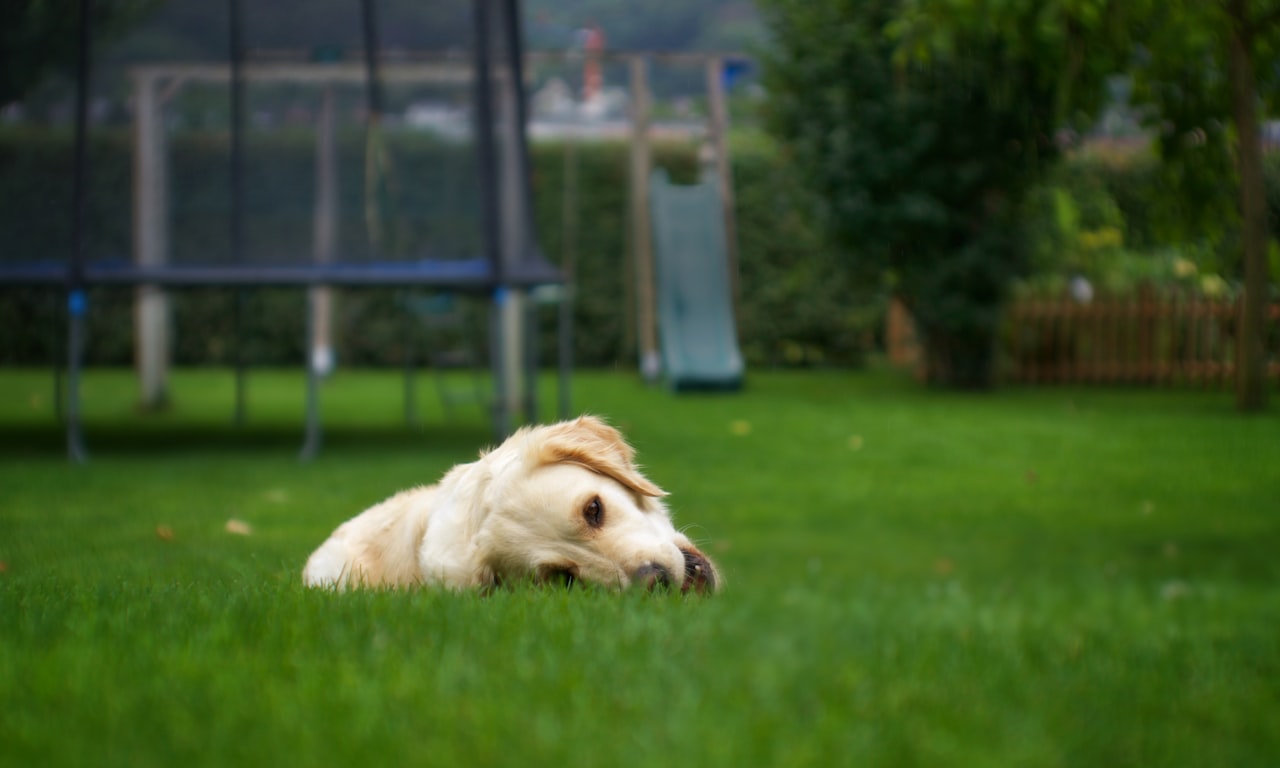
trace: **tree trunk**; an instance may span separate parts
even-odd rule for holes
[[[1256,109],[1257,95],[1256,77],[1252,59],[1252,34],[1246,0],[1230,0],[1229,11],[1231,16],[1229,48],[1229,75],[1233,116],[1239,142],[1237,157],[1240,182],[1240,200],[1243,230],[1244,272],[1245,285],[1240,323],[1237,381],[1237,407],[1247,412],[1265,410],[1267,399],[1265,372],[1266,304],[1269,279],[1266,255],[1267,241],[1264,182],[1262,172],[1262,154]]]
[[[943,327],[920,327],[926,364],[926,380],[929,384],[943,388],[959,390],[989,390],[995,386],[995,355],[996,339],[992,334],[972,333],[957,333],[951,329]]]

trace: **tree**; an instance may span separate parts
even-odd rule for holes
[[[1280,3],[1275,0],[1166,0],[1129,6],[1130,26],[1138,53],[1131,64],[1140,86],[1138,97],[1154,108],[1157,142],[1170,175],[1183,181],[1180,191],[1193,224],[1200,225],[1204,217],[1216,215],[1225,202],[1202,190],[1219,188],[1220,184],[1197,184],[1197,179],[1228,174],[1237,177],[1239,194],[1234,207],[1238,216],[1244,289],[1238,341],[1237,406],[1244,411],[1263,410],[1267,400],[1264,341],[1267,331],[1266,308],[1270,279],[1267,257],[1268,239],[1259,119],[1260,91],[1276,94],[1280,49]]]
[[[75,60],[79,14],[79,0],[5,0],[0,6],[0,106],[20,100],[54,70],[70,68]],[[99,37],[117,34],[157,4],[159,0],[99,0],[92,4],[94,29]]]
[[[995,341],[1009,284],[1029,269],[1021,212],[1028,192],[1058,156],[1057,130],[1069,123],[1077,108],[1097,105],[1107,62],[1085,54],[1085,43],[1109,21],[1086,0],[838,0],[816,4],[804,0],[764,0],[764,11],[775,44],[764,60],[764,81],[770,95],[765,121],[823,201],[828,231],[868,281],[886,275],[915,317],[923,341],[928,379],[943,386],[985,388],[993,381]]]

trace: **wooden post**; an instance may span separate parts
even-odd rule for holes
[[[630,157],[631,215],[632,239],[637,289],[637,332],[642,376],[648,381],[656,381],[661,371],[661,360],[657,342],[655,277],[650,226],[649,195],[649,177],[651,170],[651,151],[649,142],[650,102],[647,80],[647,62],[643,57],[635,56],[629,59],[631,98],[632,139]]]
[[[730,151],[727,139],[729,118],[724,89],[724,60],[720,57],[710,57],[706,63],[706,76],[709,111],[709,135],[715,155],[715,165],[722,209],[731,301],[735,318],[738,314],[739,284],[738,246],[736,236],[735,202]]]
[[[134,209],[134,262],[140,266],[157,266],[168,262],[168,185],[165,141],[157,77],[149,73],[134,77],[135,114],[134,129],[134,172],[133,187]],[[169,301],[163,289],[154,285],[139,285],[135,292],[135,365],[140,387],[140,406],[145,409],[159,409],[168,405],[169,333]]]

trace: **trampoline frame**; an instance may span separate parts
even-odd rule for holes
[[[373,261],[249,264],[244,261],[243,93],[246,80],[264,77],[298,77],[300,72],[318,72],[315,66],[245,63],[241,37],[241,0],[228,0],[231,48],[229,66],[193,65],[163,69],[174,76],[207,80],[229,80],[231,105],[230,263],[192,265],[86,260],[88,98],[91,73],[92,0],[80,0],[76,76],[72,252],[66,261],[0,264],[0,284],[64,285],[69,319],[64,418],[68,458],[78,463],[87,460],[80,415],[79,390],[90,286],[153,286],[159,288],[281,286],[316,287],[368,286],[438,288],[490,296],[491,367],[494,379],[493,431],[496,440],[508,435],[520,421],[536,421],[536,346],[532,331],[536,310],[528,294],[565,283],[561,273],[538,252],[533,231],[527,136],[527,105],[523,86],[494,88],[495,41],[505,47],[503,83],[524,84],[519,0],[472,0],[475,43],[472,59],[475,90],[475,129],[484,257],[463,260]],[[376,33],[376,0],[360,0],[365,47],[364,72],[371,125],[381,119],[381,74]],[[319,410],[320,372],[308,358],[305,435],[299,458],[310,459],[320,450],[323,433]],[[562,342],[558,362],[561,418],[566,417],[571,361]],[[327,65],[318,78],[352,80],[351,65]],[[237,418],[241,412],[243,364],[237,359]],[[135,85],[143,78],[155,78],[158,67],[134,70]],[[391,79],[406,77],[407,64],[387,66]],[[565,312],[558,313],[561,342],[570,332]],[[308,347],[310,343],[314,291],[308,291]],[[514,118],[504,124],[494,123],[499,108]],[[557,291],[560,302],[572,291]]]

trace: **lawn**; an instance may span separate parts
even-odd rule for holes
[[[650,477],[669,491],[678,522],[720,562],[728,588],[713,598],[516,588],[487,597],[426,591],[333,594],[303,590],[297,576],[307,555],[339,522],[402,487],[431,481],[489,441],[479,413],[440,414],[427,378],[420,381],[424,426],[403,426],[400,379],[393,374],[341,371],[325,386],[326,446],[317,461],[298,463],[303,382],[296,372],[257,371],[250,377],[247,425],[231,427],[232,377],[223,371],[178,372],[173,410],[151,416],[133,412],[133,380],[124,372],[90,371],[83,390],[91,463],[73,467],[64,460],[48,372],[0,370],[0,765],[625,765],[1272,766],[1280,764],[1280,415],[1242,418],[1222,393],[1070,389],[1009,390],[992,395],[933,393],[889,372],[754,373],[740,395],[673,396],[622,373],[583,373],[574,379],[575,407],[608,417],[630,437]]]

